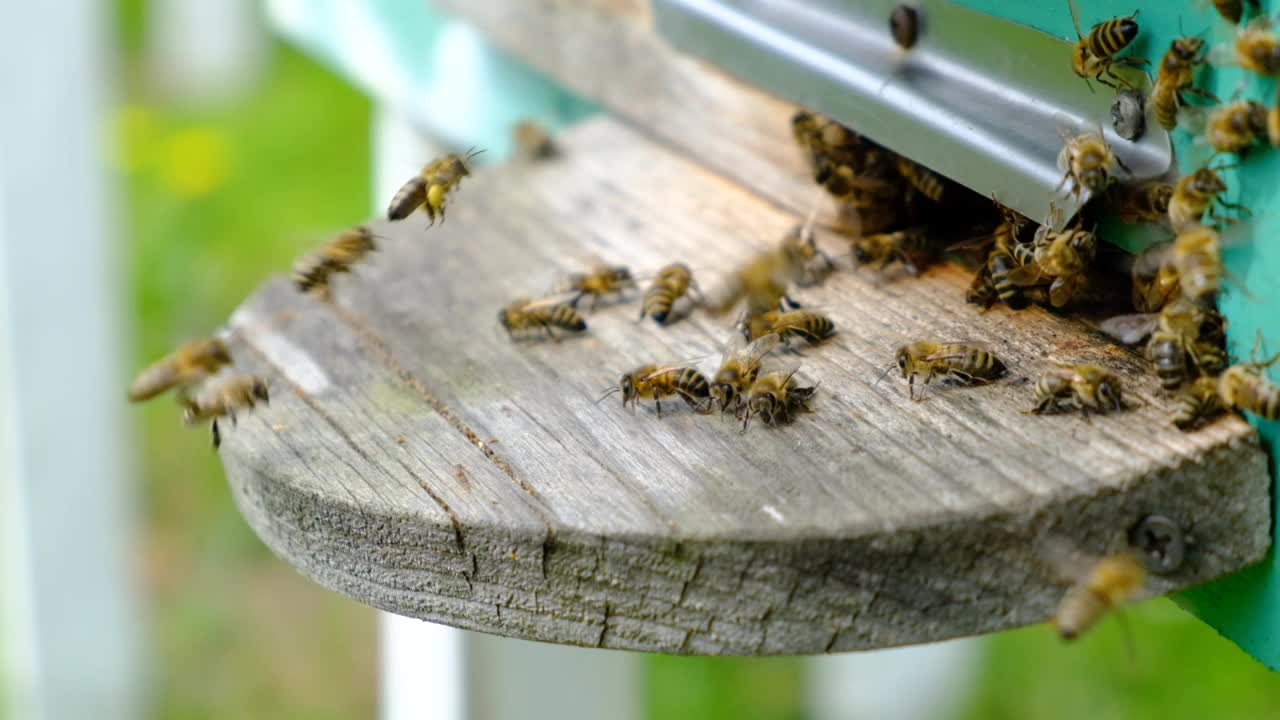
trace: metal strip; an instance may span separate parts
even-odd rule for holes
[[[898,2],[886,0],[788,2],[784,0],[654,0],[658,29],[675,47],[712,62],[744,80],[805,107],[818,110],[895,150],[982,194],[992,196],[1037,221],[1048,217],[1050,201],[1064,210],[1060,227],[1081,205],[1058,188],[1063,176],[1056,162],[1064,143],[1059,130],[1064,124],[1079,131],[1102,127],[1116,154],[1138,180],[1163,175],[1172,161],[1168,134],[1152,124],[1138,143],[1128,142],[1109,129],[1112,89],[1074,76],[1070,64],[1072,44],[1042,32],[942,0],[921,0],[911,3],[920,13],[924,26],[916,46],[906,52],[893,43],[887,19]]]

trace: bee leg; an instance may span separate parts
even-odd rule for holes
[[[655,393],[654,399],[657,412],[657,417],[660,418],[662,417],[661,404],[660,398],[658,398]]]
[[[216,417],[211,423],[212,443],[213,447],[215,450],[219,448],[221,443],[221,435]]]
[[[1197,95],[1216,104],[1221,104],[1222,102],[1220,98],[1205,89],[1193,86],[1184,89],[1183,92],[1192,93]]]

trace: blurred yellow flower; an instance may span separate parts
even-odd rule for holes
[[[167,188],[176,195],[188,198],[206,195],[220,188],[228,179],[230,168],[230,143],[226,133],[217,127],[198,126],[180,130],[166,139],[163,146],[160,169],[161,178]]]
[[[135,103],[129,103],[117,108],[113,114],[110,141],[112,164],[118,170],[128,173],[136,172],[154,159],[156,138],[159,133],[159,125],[155,113],[147,106]]]

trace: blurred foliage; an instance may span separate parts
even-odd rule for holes
[[[126,83],[124,102],[113,116],[113,165],[121,180],[132,296],[135,365],[140,366],[184,340],[212,333],[268,273],[286,271],[300,250],[368,215],[368,103],[358,92],[292,50],[277,46],[259,86],[232,106],[185,110],[152,95],[143,80],[140,51],[143,2],[126,2],[120,12]],[[239,517],[207,433],[181,429],[176,406],[162,399],[136,409],[141,424],[139,461],[146,526],[139,543],[149,606],[149,709],[159,718],[273,717],[324,718],[372,717],[376,684],[374,612],[317,587],[271,556]]]

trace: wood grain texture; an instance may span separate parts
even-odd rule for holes
[[[511,298],[543,292],[561,274],[603,260],[627,264],[639,275],[680,259],[712,288],[721,272],[776,241],[798,218],[606,118],[570,131],[560,160],[486,169],[467,179],[451,201],[447,223],[428,229],[423,215],[375,229],[388,238],[369,262],[337,280],[333,306],[298,295],[281,279],[266,284],[230,321],[238,364],[269,376],[273,402],[225,433],[222,455],[243,513],[268,546],[321,584],[388,611],[499,634],[571,644],[679,653],[728,654],[820,653],[916,643],[1040,622],[1048,617],[1066,586],[1047,546],[1065,541],[1087,555],[1119,548],[1129,527],[1151,512],[1171,517],[1195,537],[1183,568],[1151,584],[1158,594],[1216,578],[1260,559],[1270,543],[1269,480],[1252,428],[1233,417],[1186,435],[1168,425],[1170,404],[1139,357],[1107,343],[1079,322],[1036,310],[978,312],[961,300],[968,279],[961,269],[942,264],[915,280],[844,271],[796,297],[829,313],[839,328],[835,343],[804,351],[802,375],[820,385],[812,413],[783,428],[753,427],[744,435],[730,418],[696,416],[676,401],[660,420],[649,403],[634,414],[596,398],[619,374],[643,363],[709,356],[700,367],[712,372],[732,320],[698,315],[667,328],[636,320],[637,302],[602,307],[588,315],[589,332],[560,342],[509,342],[494,315]],[[927,401],[912,402],[896,374],[876,383],[898,344],[925,337],[987,341],[1012,370],[1012,378],[983,387],[931,389]],[[1031,377],[1055,360],[1101,363],[1119,373],[1138,408],[1085,423],[1078,415],[1030,417]],[[829,252],[843,253],[842,239],[819,235]]]
[[[813,192],[812,173],[792,140],[789,122],[797,106],[738,81],[712,65],[675,51],[655,32],[649,0],[529,0],[513,3],[502,0],[435,0],[437,8],[472,23],[486,38],[557,80],[571,90],[601,104],[611,112],[776,203],[804,215],[820,199],[818,222],[835,223],[835,205]]]

